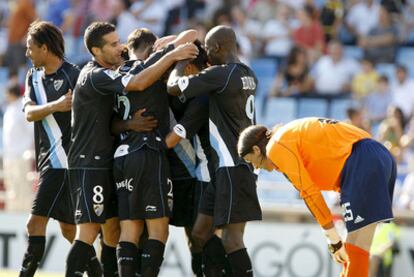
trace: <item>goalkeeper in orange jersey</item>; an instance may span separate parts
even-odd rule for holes
[[[265,126],[254,125],[247,128],[241,133],[238,143],[238,154],[256,167],[265,169],[269,171],[276,170],[284,174],[300,193],[310,211],[323,229],[328,240],[330,252],[334,260],[345,265],[341,277],[367,277],[369,269],[369,251],[377,223],[391,220],[393,216],[392,211],[392,199],[396,175],[396,165],[394,159],[384,146],[371,138],[367,132],[348,124],[334,120],[322,118],[302,118],[269,130]],[[331,214],[321,193],[322,190],[333,190],[341,193],[341,204],[344,210],[344,218],[348,233],[345,244],[334,227]]]

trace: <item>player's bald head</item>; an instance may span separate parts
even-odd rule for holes
[[[237,56],[237,42],[235,33],[232,28],[224,25],[220,25],[213,28],[207,33],[205,41],[206,41],[206,48],[209,58],[210,62],[214,64],[218,64],[223,63],[227,56],[231,55],[232,56]]]
[[[221,46],[225,49],[230,50],[237,49],[237,44],[236,37],[235,33],[232,28],[227,26],[221,25],[220,25],[213,28],[207,33],[206,38],[206,43],[217,44]]]

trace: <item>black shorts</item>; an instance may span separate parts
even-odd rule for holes
[[[196,181],[195,191],[194,200],[194,208],[195,206],[194,213],[194,217],[195,219],[197,215],[201,208],[201,199],[202,199],[205,192],[210,184],[210,182]],[[211,215],[213,215],[214,207],[213,208]]]
[[[179,180],[173,180],[173,199],[174,201],[172,217],[170,221],[171,225],[182,227],[189,227],[193,226],[194,220],[194,211],[196,210],[195,201],[195,195],[196,179],[192,178],[193,179]]]
[[[40,175],[37,194],[33,202],[31,214],[39,216],[44,216],[49,218],[53,218],[61,222],[72,224],[74,224],[74,211],[71,199],[70,194],[67,170],[65,169],[48,169],[40,173]]]
[[[75,220],[76,224],[87,223],[96,223],[103,224],[108,219],[117,216],[116,197],[114,187],[114,183],[111,169],[69,169],[69,177],[71,188],[71,194],[75,209]]]
[[[256,188],[256,184],[257,176],[245,165],[239,165],[235,167],[224,167],[220,168],[216,171],[215,182],[210,183],[203,196],[200,213],[211,215],[213,205],[214,226],[252,221],[262,219],[262,214],[260,205],[258,199]]]
[[[165,152],[156,150],[143,146],[141,149],[120,157],[115,158],[114,167],[114,173],[118,202],[119,220],[150,219],[166,217],[171,217],[173,205],[173,194],[172,183],[169,178],[169,167]]]

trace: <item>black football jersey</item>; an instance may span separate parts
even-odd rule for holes
[[[168,96],[165,81],[161,79],[157,81],[145,90],[138,92],[132,92],[118,91],[115,109],[119,117],[125,120],[131,118],[137,110],[146,109],[144,116],[152,116],[158,120],[158,125],[153,131],[147,132],[140,132],[128,131],[121,134],[119,143],[120,145],[115,153],[115,157],[125,155],[139,149],[144,145],[157,150],[161,149],[165,149],[165,144],[164,140],[169,131],[169,111]],[[130,74],[137,74],[160,59],[166,53],[174,49],[174,45],[170,45],[164,50],[157,52],[152,55],[145,61],[130,61],[120,69],[126,71],[129,69]]]
[[[218,157],[218,162],[217,167],[231,167],[236,166],[242,163],[246,164],[244,160],[239,157],[237,151],[237,143],[239,135],[245,128],[255,123],[255,95],[257,84],[257,79],[253,71],[246,65],[239,63],[229,63],[231,64],[218,65],[210,67],[196,75],[179,78],[178,85],[182,93],[182,100],[205,94],[209,95],[209,134],[211,146]]]
[[[42,120],[34,122],[35,148],[36,153],[37,167],[38,171],[42,171],[51,168],[68,168],[68,160],[67,155],[69,150],[71,127],[70,123],[71,119],[71,111],[66,112],[56,112],[47,116]],[[69,89],[74,90],[80,71],[76,65],[64,61],[60,68],[54,74],[46,75],[43,68],[33,68],[29,70],[26,78],[24,99],[25,105],[30,102],[34,102],[38,105],[42,105],[57,100],[68,92]]]
[[[199,96],[188,100],[182,109],[177,111],[176,114],[177,121],[173,128],[175,133],[181,137],[190,140],[194,151],[195,161],[195,167],[193,175],[200,181],[207,182],[211,181],[211,176],[214,171],[213,165],[215,164],[211,151],[211,147],[209,137],[208,123],[209,119],[209,103],[208,96]],[[181,106],[178,104],[173,104],[172,108]],[[184,161],[182,157],[180,156],[181,160]],[[175,103],[178,101],[170,101]],[[179,100],[176,97],[175,100]]]
[[[116,94],[123,91],[128,84],[132,76],[119,70],[114,70],[102,67],[94,61],[92,61],[85,65],[81,72],[75,88],[73,102],[72,127],[72,144],[69,153],[69,168],[76,168],[81,169],[92,168],[111,169],[112,165],[114,148],[114,138],[111,133],[111,124]]]

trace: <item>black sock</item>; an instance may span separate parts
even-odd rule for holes
[[[242,248],[242,249],[237,250],[229,254],[228,255],[229,262],[231,266],[233,276],[248,277],[253,276],[252,264],[248,255],[246,248]]]
[[[143,249],[141,248],[137,248],[137,257],[136,268],[136,272],[139,274],[141,274],[142,262],[142,257]]]
[[[207,242],[204,247],[203,250],[202,263],[203,261],[203,271],[206,276],[221,276],[225,267],[225,261],[226,253],[220,238],[215,235],[213,235]]]
[[[165,248],[165,244],[157,240],[149,239],[146,243],[142,255],[142,266],[141,270],[142,274],[142,277],[154,277],[158,276],[163,259],[164,252]]]
[[[116,249],[115,247],[111,247],[107,245],[104,243],[102,243],[101,260],[101,262],[103,266],[103,271],[104,277],[111,277],[115,276],[118,272],[117,261],[117,256]]]
[[[117,248],[118,268],[118,272],[120,277],[131,277],[135,276],[136,270],[136,257],[137,249],[136,245],[130,242],[120,241]]]
[[[202,270],[202,253],[191,253],[192,257],[192,262],[191,267],[192,265],[192,270],[195,276],[200,277],[204,276],[203,275]]]
[[[22,277],[32,277],[35,273],[38,266],[43,256],[45,248],[45,236],[28,236],[28,246],[25,254],[23,259],[22,266],[19,276]]]
[[[90,251],[89,258],[87,265],[86,270],[88,277],[102,277],[102,268],[100,263],[96,255],[96,253],[94,247],[91,247]]]
[[[66,272],[65,277],[73,277],[78,276],[82,277],[86,269],[88,261],[91,258],[93,246],[78,240],[75,240],[68,255],[66,262]]]

